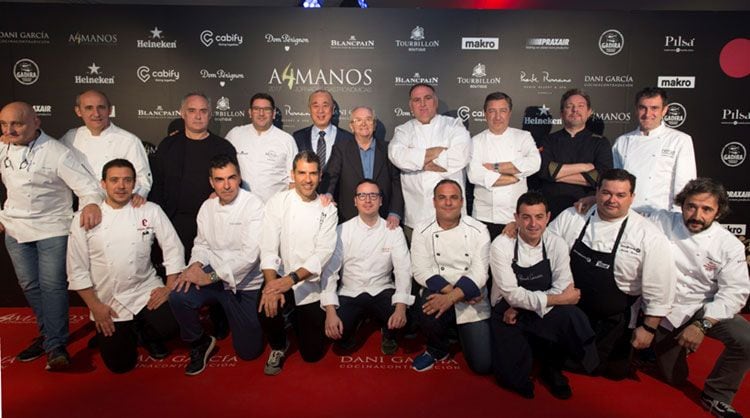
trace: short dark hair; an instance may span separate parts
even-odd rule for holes
[[[717,181],[710,178],[700,177],[689,181],[679,193],[674,197],[674,203],[682,207],[687,198],[697,194],[708,193],[712,195],[717,199],[718,205],[716,220],[719,220],[730,212],[728,195],[723,185]]]
[[[104,165],[102,169],[102,180],[106,180],[107,172],[110,168],[119,167],[124,167],[129,168],[132,172],[134,181],[136,177],[136,171],[133,165],[130,161],[126,159],[119,158],[111,160]]]
[[[294,157],[293,162],[292,170],[296,169],[297,162],[301,160],[305,161],[309,163],[316,163],[319,172],[321,169],[321,163],[320,159],[316,153],[310,150],[301,151]]]
[[[437,189],[441,186],[445,184],[452,184],[456,186],[458,188],[462,198],[463,200],[463,190],[461,186],[457,181],[450,179],[442,179],[437,183],[433,189],[433,197],[435,196]]]
[[[486,111],[489,101],[505,100],[508,104],[509,108],[511,111],[513,106],[511,97],[505,93],[501,92],[494,92],[487,95],[485,99],[483,109]]]
[[[209,177],[213,177],[213,170],[223,168],[231,164],[236,168],[237,173],[241,176],[240,168],[237,160],[235,156],[228,154],[218,154],[211,159],[209,163]]]
[[[380,186],[374,181],[370,179],[363,179],[356,184],[355,189],[355,193],[359,186],[360,186],[364,184],[370,184],[375,186],[378,188],[378,192],[382,194],[381,191]]]
[[[658,96],[662,98],[662,102],[665,107],[668,101],[668,98],[666,90],[658,87],[645,87],[636,94],[635,103],[636,107],[641,99],[642,98],[652,98]]]
[[[411,87],[409,91],[409,97],[411,97],[412,92],[417,88],[421,87],[425,87],[429,89],[435,94],[436,92],[435,88],[430,84],[426,83],[417,83],[412,86]]]
[[[586,101],[588,109],[591,109],[591,101],[590,97],[588,93],[578,88],[574,88],[565,92],[562,96],[560,102],[560,110],[564,109],[565,103],[569,98],[575,95],[579,95],[583,97]]]
[[[80,100],[83,95],[89,93],[94,93],[100,95],[104,99],[109,109],[111,107],[111,103],[109,99],[105,93],[99,90],[95,89],[88,89],[84,91],[83,91],[76,95],[75,101],[75,105],[76,107],[80,107]]]
[[[516,213],[520,213],[520,207],[523,205],[531,206],[541,204],[545,206],[545,212],[549,211],[548,203],[545,197],[540,193],[536,191],[530,191],[523,194],[518,198],[516,206]]]
[[[605,171],[600,177],[597,185],[597,189],[601,188],[601,187],[605,181],[628,181],[630,184],[630,190],[631,194],[634,193],[636,185],[636,177],[625,169],[613,168]]]
[[[260,92],[253,95],[250,100],[250,107],[252,107],[255,100],[261,99],[268,100],[271,104],[272,109],[273,107],[273,111],[275,111],[275,102],[272,96],[266,93],[265,93]]]

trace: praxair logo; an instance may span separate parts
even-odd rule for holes
[[[23,44],[50,44],[50,37],[48,33],[44,31],[0,31],[0,43]]]
[[[730,201],[741,202],[745,202],[750,201],[750,191],[735,191],[729,190],[731,191],[727,191],[728,197]]]
[[[38,81],[40,74],[38,65],[32,60],[27,58],[24,58],[19,60],[14,64],[13,71],[14,78],[22,85],[32,85]]]
[[[91,65],[86,67],[89,70],[87,74],[83,75],[74,75],[74,84],[89,84],[110,85],[115,84],[115,75],[106,76],[101,69],[102,67],[97,65],[93,61]]]
[[[598,43],[599,48],[602,53],[608,56],[613,56],[619,54],[622,50],[624,46],[624,37],[621,32],[615,29],[610,29],[605,31],[601,34],[599,38]]]
[[[542,106],[536,107],[536,113],[528,114],[532,112],[527,112],[523,119],[523,125],[561,125],[563,121],[559,118],[553,118],[550,112],[550,108],[543,104]]]
[[[732,109],[724,108],[722,111],[721,125],[746,125],[750,124],[750,111],[745,111],[738,109]]]
[[[148,82],[151,80],[155,82],[177,82],[180,78],[180,73],[174,69],[166,69],[152,70],[147,66],[140,66],[136,72],[138,79],[144,83]]]
[[[156,26],[150,31],[151,35],[147,40],[137,40],[137,48],[160,49],[173,49],[177,48],[177,40],[171,41],[165,40],[162,35],[163,31]]]
[[[69,35],[68,39],[68,43],[75,46],[79,46],[81,45],[88,46],[107,45],[109,46],[118,44],[117,33],[84,33],[76,32]]]
[[[439,77],[437,76],[424,75],[420,72],[416,72],[411,76],[394,76],[394,86],[411,86],[418,83],[422,83],[429,84],[435,86],[439,85]]]
[[[527,38],[525,49],[530,50],[568,50],[570,47],[570,38]]]
[[[746,157],[746,149],[744,145],[739,142],[734,141],[728,143],[722,148],[721,155],[721,159],[724,164],[730,167],[736,167],[741,165],[745,161]]]
[[[300,91],[313,91],[325,86],[330,92],[368,93],[372,91],[373,77],[373,72],[371,68],[330,68],[326,69],[296,68],[290,63],[281,71],[274,67],[267,83],[270,91],[278,91],[285,87],[289,90]]]
[[[330,41],[330,49],[349,50],[371,50],[375,49],[375,40],[358,40],[355,35],[351,35],[348,39],[344,40],[336,40],[334,39]]]
[[[676,36],[670,35],[666,35],[665,38],[663,52],[673,52],[677,53],[686,52],[694,52],[695,38],[684,37],[680,35]]]
[[[686,108],[681,104],[676,102],[672,102],[667,107],[667,111],[663,119],[664,123],[668,126],[672,128],[676,128],[681,126],[685,122],[687,115]]]
[[[44,117],[48,117],[52,115],[52,105],[48,105],[44,104],[45,105],[35,104],[37,105],[32,105],[32,107],[37,115],[37,116]]]
[[[475,89],[487,89],[491,85],[495,86],[501,83],[501,77],[497,76],[493,77],[488,77],[487,74],[486,65],[480,62],[475,65],[472,69],[471,77],[457,77],[457,83],[460,85],[469,85],[470,88]]]
[[[284,49],[286,52],[290,51],[292,46],[297,47],[303,44],[310,44],[309,38],[296,36],[297,35],[284,34],[278,35],[278,36],[270,33],[266,33],[264,37],[266,42],[267,43],[282,44]]]
[[[425,30],[422,26],[416,26],[411,31],[409,40],[395,40],[395,46],[399,48],[405,48],[410,52],[425,52],[429,49],[439,47],[440,41],[438,40],[430,40],[426,39]]]
[[[203,30],[199,37],[201,42],[205,47],[209,47],[215,44],[221,47],[236,47],[242,45],[244,37],[236,33],[213,34],[215,33],[211,30]]]

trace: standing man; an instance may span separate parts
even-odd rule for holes
[[[598,363],[593,331],[586,316],[576,305],[580,298],[580,291],[574,287],[567,244],[559,237],[545,230],[550,217],[545,198],[537,192],[528,192],[519,197],[514,215],[518,233],[516,239],[502,235],[492,243],[490,259],[494,284],[491,297],[492,306],[493,367],[496,380],[499,384],[517,392],[527,398],[534,398],[534,386],[530,378],[535,351],[542,366],[540,378],[556,398],[567,399],[573,394],[567,379],[561,372],[566,354],[584,365],[586,371],[592,372]]]
[[[267,202],[261,234],[261,266],[265,282],[258,310],[261,314],[261,321],[272,350],[264,368],[265,375],[276,375],[281,372],[289,344],[286,336],[284,312],[291,313],[290,320],[298,341],[300,354],[305,362],[317,362],[324,356],[325,342],[324,326],[325,315],[319,304],[321,291],[320,276],[324,267],[331,257],[336,247],[337,212],[334,205],[324,205],[316,191],[319,185],[320,163],[316,154],[310,150],[301,152],[294,158],[292,175],[294,189],[278,193]]]
[[[47,353],[47,370],[57,370],[68,366],[70,361],[66,348],[68,337],[68,299],[65,266],[68,233],[73,215],[71,190],[76,194],[82,207],[78,226],[89,230],[101,222],[100,204],[103,198],[96,182],[68,148],[42,131],[41,122],[31,106],[24,102],[13,102],[0,109],[0,124],[3,146],[0,150],[0,175],[7,191],[7,198],[0,213],[0,232],[5,232],[5,243],[20,285],[37,321],[40,336],[16,357],[22,362],[31,361]]]
[[[263,335],[257,313],[259,292],[263,280],[259,265],[259,238],[264,209],[264,202],[252,193],[241,189],[241,171],[235,158],[230,155],[219,155],[210,160],[209,181],[217,197],[205,200],[197,216],[198,231],[188,267],[175,282],[170,297],[170,304],[180,326],[182,339],[191,345],[190,361],[184,373],[188,375],[197,375],[204,370],[217,340],[204,332],[199,316],[199,309],[206,304],[220,304],[227,316],[235,351],[242,360],[251,360],[258,357],[263,351]]]
[[[549,230],[563,238],[570,248],[571,268],[576,287],[582,291],[578,306],[586,313],[596,334],[596,343],[600,360],[599,372],[608,378],[621,379],[629,376],[632,348],[643,349],[651,346],[658,324],[670,311],[675,291],[675,274],[670,247],[666,238],[653,224],[630,208],[634,198],[636,178],[623,169],[612,169],[602,173],[596,195],[596,205],[584,214],[579,213],[571,206],[550,224]],[[640,295],[642,299],[640,308],[643,313],[642,323],[634,330],[630,329],[637,319],[638,306],[632,306]]]
[[[463,191],[465,180],[464,169],[470,161],[471,142],[469,133],[459,119],[437,114],[439,100],[434,88],[430,84],[419,83],[411,87],[409,106],[414,119],[396,127],[393,138],[389,145],[389,158],[394,165],[401,170],[401,180],[405,206],[404,226],[409,241],[412,229],[424,222],[434,219],[434,208],[430,195],[436,184],[443,179],[451,179],[457,182]]]
[[[425,335],[427,343],[427,349],[413,360],[413,369],[420,372],[431,369],[437,361],[446,360],[449,354],[449,329],[456,327],[466,360],[471,370],[479,374],[491,373],[491,350],[490,346],[491,332],[489,322],[490,312],[486,284],[488,276],[490,239],[487,229],[481,222],[462,214],[463,202],[463,193],[459,184],[450,178],[438,182],[433,191],[435,212],[434,218],[418,226],[414,231],[411,249],[412,253],[412,271],[415,279],[421,287],[420,327]]]
[[[654,346],[658,368],[668,383],[678,386],[687,384],[688,370],[687,355],[698,350],[705,336],[721,341],[725,347],[706,380],[700,398],[703,406],[717,417],[741,417],[730,405],[750,366],[750,324],[739,314],[750,293],[750,282],[744,248],[741,242],[717,222],[728,212],[728,198],[724,187],[712,179],[700,178],[689,181],[675,199],[675,205],[682,208],[681,214],[663,210],[652,212],[650,218],[669,238],[677,270],[676,294],[671,312],[661,322],[656,334]]]
[[[316,154],[321,164],[320,169],[321,177],[318,192],[325,193],[328,189],[329,180],[325,170],[333,151],[333,145],[338,141],[354,139],[351,133],[331,123],[335,104],[332,94],[326,90],[321,89],[314,91],[309,97],[308,104],[313,125],[298,130],[293,133],[299,151],[310,150]]]
[[[401,187],[400,171],[388,160],[388,145],[382,140],[378,140],[373,136],[376,120],[373,110],[369,107],[359,106],[352,111],[351,116],[350,127],[354,133],[354,141],[348,140],[337,141],[334,146],[326,171],[330,180],[326,192],[338,203],[339,221],[344,222],[357,216],[358,211],[356,207],[355,191],[358,184],[366,178],[378,184],[382,200],[378,206],[380,217],[385,218],[389,229],[395,229],[403,216],[404,205]]]
[[[83,120],[84,126],[69,130],[60,140],[69,147],[94,177],[101,176],[103,166],[112,159],[121,158],[130,161],[136,169],[136,176],[137,181],[131,203],[136,206],[142,205],[148,196],[152,185],[151,170],[149,166],[148,158],[141,140],[135,135],[116,126],[110,120],[111,104],[108,98],[104,93],[97,90],[87,90],[77,96],[74,109],[76,115]]]
[[[563,94],[560,105],[564,128],[551,134],[540,142],[541,157],[542,161],[538,177],[541,182],[541,191],[549,203],[552,219],[582,197],[593,194],[601,173],[613,167],[611,146],[607,138],[593,133],[586,128],[586,122],[592,114],[591,101],[588,94],[579,89],[570,89]]]
[[[137,348],[139,336],[153,358],[165,358],[169,353],[163,342],[177,335],[178,327],[167,301],[171,286],[184,266],[183,247],[170,221],[158,205],[148,202],[138,207],[132,204],[136,179],[135,165],[124,159],[115,159],[106,163],[103,168],[101,184],[106,193],[105,201],[100,205],[102,212],[102,223],[87,232],[78,226],[80,211],[74,218],[68,239],[67,266],[69,289],[77,291],[90,310],[90,317],[97,329],[97,343],[106,367],[114,373],[124,373],[136,367],[138,355]],[[155,238],[163,251],[167,282],[166,286],[151,263],[150,253]]]
[[[248,112],[251,123],[246,125],[235,127],[228,132],[226,139],[235,147],[243,178],[242,188],[251,191],[258,196],[265,202],[275,193],[289,189],[291,181],[290,170],[293,159],[298,152],[297,146],[292,136],[273,125],[275,110],[275,103],[273,97],[264,93],[256,93],[250,100],[250,108]]]
[[[526,178],[539,170],[541,159],[535,143],[529,132],[509,127],[512,109],[512,100],[506,93],[496,92],[488,95],[484,103],[484,111],[488,128],[472,138],[472,155],[468,170],[469,181],[475,185],[472,215],[487,226],[492,240],[500,234],[507,223],[513,221],[516,202],[519,197],[527,191]]]
[[[411,262],[405,238],[400,227],[390,228],[378,212],[383,200],[382,194],[377,183],[365,178],[356,187],[353,200],[359,215],[337,227],[338,237],[335,252],[325,268],[321,281],[322,290],[321,305],[326,311],[325,331],[327,336],[335,340],[340,340],[344,350],[356,346],[354,334],[360,322],[365,315],[376,318],[382,325],[381,351],[387,355],[394,354],[398,347],[394,332],[405,325],[407,320],[406,313],[407,307],[413,304],[415,298],[411,294]]]
[[[640,184],[632,207],[637,211],[642,213],[660,209],[679,211],[679,206],[675,204],[674,197],[690,180],[696,178],[696,164],[692,139],[689,135],[666,126],[662,120],[668,110],[667,93],[663,88],[647,87],[636,94],[636,108],[640,128],[618,137],[612,150],[615,167],[627,170],[637,177]]]

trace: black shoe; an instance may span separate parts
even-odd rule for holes
[[[702,392],[700,396],[701,403],[705,409],[709,411],[713,415],[717,417],[728,418],[742,418],[742,415],[737,412],[730,404],[714,399]]]
[[[150,357],[156,360],[163,359],[170,355],[170,350],[165,346],[163,342],[159,341],[155,341],[151,342],[145,342],[142,344],[149,354]]]
[[[47,355],[47,359],[46,370],[53,371],[58,371],[66,369],[70,364],[70,357],[64,346],[58,346],[51,350]]]
[[[199,374],[205,369],[208,360],[215,346],[216,338],[212,336],[206,336],[204,335],[198,344],[191,349],[190,354],[190,362],[186,368],[185,374],[191,376]]]
[[[564,400],[569,399],[572,395],[572,391],[567,378],[562,374],[560,370],[554,369],[546,369],[541,372],[539,377],[542,382],[549,390],[552,395],[556,398]]]
[[[40,357],[45,354],[43,347],[44,337],[40,336],[35,338],[30,345],[19,353],[16,357],[20,362],[29,362],[34,360]]]

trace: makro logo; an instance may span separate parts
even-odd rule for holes
[[[462,37],[461,46],[461,50],[499,50],[499,37]]]
[[[177,48],[177,41],[168,41],[163,39],[162,35],[163,31],[156,26],[150,31],[151,35],[147,40],[137,40],[137,48],[162,49],[173,49]]]
[[[410,76],[394,76],[394,86],[411,86],[415,84],[421,83],[428,84],[435,86],[439,85],[439,76],[434,76],[424,75],[420,72],[416,72]]]
[[[345,50],[375,50],[375,40],[358,40],[355,35],[350,35],[349,39],[341,40],[332,39],[330,42],[330,49]]]
[[[746,125],[750,124],[750,111],[745,111],[735,108],[736,109],[723,108],[722,113],[721,124],[726,125]]]
[[[475,65],[472,69],[471,76],[469,77],[463,77],[459,76],[456,78],[459,85],[467,85],[473,89],[487,89],[489,85],[495,86],[501,83],[501,77],[497,76],[488,78],[487,73],[486,65],[480,62]]]
[[[368,93],[372,91],[373,77],[373,72],[371,68],[330,68],[326,69],[296,68],[290,62],[283,70],[273,69],[267,83],[270,91],[279,91],[285,86],[288,90],[301,91],[315,91],[323,86],[331,92]]]
[[[657,83],[658,87],[663,88],[682,88],[691,89],[695,88],[696,76],[658,76]]]
[[[278,36],[270,33],[266,33],[264,37],[266,42],[267,43],[282,44],[284,49],[286,52],[290,51],[292,46],[297,47],[302,44],[310,44],[309,38],[296,36],[297,35],[284,34],[278,35]]]
[[[174,69],[168,69],[152,70],[147,66],[141,66],[137,68],[136,74],[139,80],[145,83],[149,81],[160,82],[177,82],[180,78],[180,73]]]
[[[563,121],[559,118],[553,118],[550,112],[550,108],[544,104],[541,106],[536,107],[536,111],[535,114],[526,114],[523,119],[523,125],[561,125]]]
[[[681,126],[686,120],[687,114],[685,107],[681,104],[676,102],[671,102],[667,107],[667,111],[663,119],[664,123],[668,126],[672,128],[676,128]]]
[[[71,45],[78,46],[82,45],[87,46],[107,45],[109,46],[118,44],[117,33],[104,33],[100,34],[94,33],[84,33],[76,32],[69,35],[68,42]]]
[[[113,75],[108,76],[100,72],[102,67],[97,65],[96,63],[92,63],[91,65],[87,67],[89,70],[87,74],[83,75],[74,75],[74,84],[99,84],[110,85],[115,84],[115,76]]]
[[[416,26],[411,31],[409,40],[395,40],[395,46],[399,48],[405,48],[410,52],[425,52],[429,49],[439,47],[440,40],[430,40],[426,39],[425,30],[422,26]]]
[[[680,35],[675,36],[673,35],[666,35],[665,38],[663,52],[673,52],[677,53],[686,52],[694,52],[694,48],[695,38],[684,37]]]
[[[736,236],[746,236],[746,229],[747,225],[745,224],[720,224],[728,231]]]
[[[37,115],[37,116],[44,117],[48,117],[52,115],[52,111],[53,109],[52,105],[42,104],[34,104],[36,105],[32,105],[32,107]]]
[[[746,157],[746,149],[744,145],[739,142],[734,141],[728,143],[722,148],[721,155],[721,159],[724,164],[730,167],[736,167],[741,165],[745,161]]]
[[[610,29],[605,31],[601,34],[599,38],[598,43],[599,48],[602,53],[608,56],[612,56],[616,55],[620,53],[624,47],[624,37],[621,32],[615,29]]]
[[[50,38],[48,33],[44,31],[0,31],[0,43],[23,44],[50,44]]]
[[[19,60],[14,64],[13,71],[14,78],[22,85],[31,85],[37,82],[40,76],[40,71],[38,66],[32,59],[24,58]]]
[[[243,41],[243,36],[236,33],[231,33],[219,34],[215,35],[213,31],[209,30],[204,30],[200,33],[199,37],[201,42],[205,47],[211,47],[214,43],[218,46],[225,47],[236,47],[242,45]]]
[[[202,79],[207,79],[218,80],[219,86],[224,87],[228,81],[229,82],[239,79],[244,79],[245,75],[242,73],[234,73],[220,69],[212,71],[205,69],[201,69],[199,73]]]
[[[137,109],[137,119],[149,119],[168,120],[172,120],[181,117],[180,112],[177,108],[172,110],[166,109],[161,105],[157,105],[154,109]]]
[[[528,50],[568,50],[570,47],[570,38],[529,38],[526,40],[526,44],[525,48]]]
[[[457,110],[457,115],[463,122],[467,122],[470,118],[471,119],[478,122],[486,122],[485,115],[483,110],[472,110],[469,106],[460,106]]]
[[[741,202],[746,202],[750,201],[750,191],[733,191],[729,190],[731,191],[727,191],[728,197],[730,201]]]
[[[588,74],[584,76],[583,87],[606,87],[619,88],[624,87],[628,88],[633,87],[634,82],[633,77],[629,74]]]

